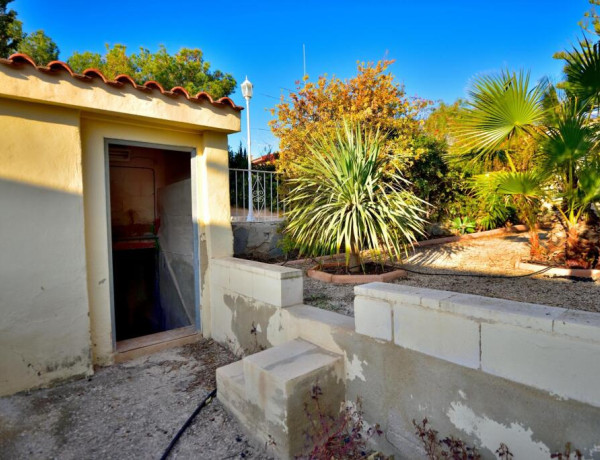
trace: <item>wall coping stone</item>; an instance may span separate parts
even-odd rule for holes
[[[303,276],[302,270],[288,267],[232,257],[224,257],[222,258],[215,258],[210,260],[216,265],[228,268],[233,268],[265,276],[271,278],[281,280],[287,279],[302,278]]]
[[[394,284],[376,282],[354,287],[354,291],[356,296],[364,296],[389,302],[413,305],[474,319],[480,322],[498,323],[540,330],[550,333],[554,333],[588,341],[600,342],[600,313],[569,309],[489,297]]]

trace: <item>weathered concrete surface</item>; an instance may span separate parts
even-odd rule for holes
[[[239,296],[244,306],[254,305],[246,311],[245,323],[258,318],[268,326],[265,335],[267,346],[274,346],[295,338],[301,338],[344,356],[345,398],[350,401],[361,398],[367,423],[380,423],[385,435],[374,439],[375,448],[401,459],[422,458],[423,452],[411,421],[427,418],[441,437],[454,436],[478,447],[484,459],[496,458],[494,451],[505,442],[517,459],[546,459],[570,442],[584,453],[585,458],[600,459],[598,428],[600,424],[600,406],[597,389],[600,318],[591,313],[455,293],[379,283],[357,287],[356,320],[306,305],[296,305],[275,309],[255,301],[252,291]],[[235,342],[238,334],[226,321],[220,333]],[[223,301],[215,300],[214,307],[230,311]],[[270,268],[259,263],[254,269],[264,268],[264,275]],[[239,261],[241,267],[249,261]]]
[[[237,352],[253,353],[293,338],[285,336],[278,337],[278,331],[285,329],[280,325],[283,310],[288,307],[302,303],[302,290],[303,280],[301,271],[290,268],[265,264],[253,261],[227,257],[211,260],[212,271],[211,284],[211,302],[215,307],[212,313],[212,333],[214,338],[222,343],[226,343]]]
[[[281,222],[233,222],[232,226],[234,238],[234,255],[238,257],[250,257],[261,260],[269,260],[283,256],[283,251],[278,245],[282,238],[282,234],[278,231],[281,226]]]
[[[44,458],[77,459],[158,459],[174,435],[201,401],[215,386],[215,368],[236,358],[213,341],[203,340],[195,344],[162,352],[123,364],[101,369],[90,379],[64,384],[48,390],[41,390],[0,398],[0,459],[40,459]],[[201,412],[176,445],[170,457],[183,459],[268,458],[262,451],[262,446],[254,446],[233,417],[226,411],[217,399]]]
[[[286,460],[311,450],[313,446],[307,444],[306,434],[313,428],[312,423],[319,423],[318,416],[333,417],[339,414],[340,406],[344,399],[343,357],[320,348],[303,340],[294,340],[246,357],[240,362],[234,363],[217,370],[217,381],[220,399],[236,416],[249,431],[257,442],[264,442],[277,458]],[[315,390],[323,394],[319,398],[320,414],[313,414],[312,418],[306,413],[306,407],[312,407],[311,401]]]

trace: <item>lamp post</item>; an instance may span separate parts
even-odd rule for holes
[[[253,87],[247,77],[241,86],[242,94],[246,101],[247,111],[247,147],[248,169],[248,208],[247,221],[254,221],[253,208],[253,197],[252,174],[252,165],[251,144],[250,121],[250,110],[249,105],[253,92]]]

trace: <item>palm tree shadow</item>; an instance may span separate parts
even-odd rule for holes
[[[466,249],[464,245],[460,244],[441,244],[439,245],[430,246],[421,248],[416,247],[409,251],[408,255],[404,262],[414,265],[420,266],[432,264],[441,260],[450,258],[454,255],[465,251]]]

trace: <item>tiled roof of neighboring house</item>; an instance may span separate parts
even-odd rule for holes
[[[165,90],[162,85],[155,81],[148,81],[141,85],[135,82],[131,76],[123,74],[117,76],[112,80],[107,78],[100,70],[93,68],[86,69],[80,74],[74,72],[68,64],[62,61],[53,61],[44,66],[37,65],[32,58],[25,54],[20,53],[16,53],[7,58],[0,58],[0,64],[16,67],[27,64],[32,66],[37,70],[44,73],[57,74],[62,71],[67,72],[71,77],[81,81],[93,83],[99,79],[105,84],[115,87],[123,87],[126,83],[138,90],[146,92],[151,92],[156,89],[163,95],[170,97],[176,97],[183,96],[189,101],[198,103],[204,100],[217,107],[222,107],[229,106],[235,110],[241,111],[244,108],[236,105],[233,100],[227,97],[223,97],[215,101],[207,92],[200,92],[194,96],[190,96],[187,90],[179,86],[174,87],[169,90]]]
[[[279,158],[279,154],[280,153],[276,152],[275,153],[271,153],[263,155],[260,157],[253,159],[252,162],[253,165],[272,164]]]

